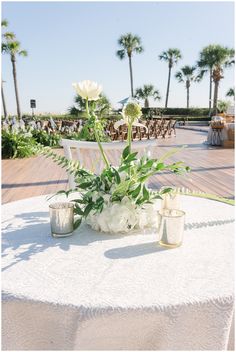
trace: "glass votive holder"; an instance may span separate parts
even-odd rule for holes
[[[50,220],[51,228],[51,233],[53,237],[66,237],[72,235],[72,233],[74,229],[74,204],[69,202],[56,202],[58,203],[53,203],[49,205]]]
[[[169,248],[173,248],[177,247],[181,245],[183,240],[184,226],[185,218],[185,214],[186,213],[181,210],[177,209],[163,209],[158,212],[159,221],[158,232],[158,236],[160,239],[158,243],[162,246],[165,247]]]
[[[181,205],[180,196],[179,194],[170,192],[170,193],[165,194],[161,197],[163,198],[161,202],[161,209],[181,209]]]

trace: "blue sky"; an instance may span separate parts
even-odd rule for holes
[[[144,53],[133,57],[134,88],[150,82],[160,91],[162,98],[161,102],[151,104],[155,106],[164,106],[168,69],[167,64],[158,60],[158,56],[162,51],[172,47],[180,48],[183,58],[173,71],[169,101],[169,107],[186,107],[186,91],[184,85],[177,82],[173,74],[182,66],[187,64],[194,65],[201,49],[209,44],[215,43],[231,47],[234,47],[234,2],[2,2],[2,17],[9,21],[9,30],[14,31],[23,48],[28,50],[29,56],[25,58],[17,58],[17,64],[20,98],[22,112],[30,112],[29,103],[30,98],[37,100],[37,112],[51,112],[58,113],[65,112],[69,106],[73,105],[74,91],[71,84],[88,78],[102,84],[105,93],[110,99],[113,104],[130,94],[128,59],[121,61],[114,55],[118,47],[117,40],[121,34],[129,32],[140,36],[144,47]],[[4,56],[2,60],[2,77],[6,82],[4,86],[8,112],[15,113],[16,111],[13,82],[9,57]],[[190,91],[190,105],[194,107],[198,106],[207,107],[209,78],[207,76],[200,84],[194,83]],[[224,100],[226,91],[234,85],[234,75],[233,69],[228,69],[225,73],[225,77],[220,86],[219,98]]]

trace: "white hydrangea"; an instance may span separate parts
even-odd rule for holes
[[[94,230],[113,234],[118,233],[127,233],[133,230],[142,230],[148,228],[157,227],[158,223],[158,218],[157,216],[158,206],[156,201],[154,204],[147,204],[140,206],[135,205],[133,201],[129,197],[124,197],[121,202],[106,202],[102,212],[94,214],[90,213],[87,219],[87,222]]]

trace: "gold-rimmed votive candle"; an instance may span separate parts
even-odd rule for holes
[[[161,246],[169,248],[173,248],[177,247],[181,245],[183,240],[184,226],[185,218],[185,214],[186,213],[181,210],[177,209],[161,209],[158,213],[159,220],[158,233],[158,237],[160,238],[159,243]]]
[[[74,204],[70,202],[56,202],[58,203],[53,203],[49,205],[50,220],[51,228],[51,233],[53,237],[66,237],[72,235],[74,226]]]

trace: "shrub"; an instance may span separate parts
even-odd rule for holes
[[[14,132],[2,130],[2,158],[20,158],[29,157],[35,154],[34,146],[36,145],[36,141],[32,138],[31,134],[19,132]]]
[[[78,116],[68,114],[54,115],[51,114],[47,115],[36,115],[32,116],[32,115],[31,115],[26,114],[22,115],[23,120],[33,120],[38,121],[49,120],[51,116],[53,120],[63,120],[70,119],[68,120],[78,119]]]
[[[200,117],[203,116],[208,117],[209,113],[209,109],[207,108],[188,108],[190,109],[184,108],[142,108],[142,113],[148,117],[151,117],[151,115],[169,115],[188,116]]]
[[[59,147],[59,142],[61,138],[62,137],[58,134],[49,134],[45,131],[41,130],[36,130],[36,129],[31,132],[32,133],[32,137],[34,138],[36,142],[42,144],[43,146],[58,147]]]

